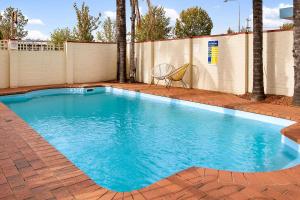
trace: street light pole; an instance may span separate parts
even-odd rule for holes
[[[240,2],[241,1],[237,0],[238,1],[239,13],[239,32],[241,32],[241,13]]]
[[[230,1],[237,1],[238,3],[238,14],[239,12],[238,21],[238,29],[240,33],[241,30],[241,25],[240,27],[241,23],[241,12],[240,1],[238,0],[224,0],[225,4],[226,3]]]

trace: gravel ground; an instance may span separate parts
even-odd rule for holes
[[[266,103],[278,105],[289,106],[293,106],[292,101],[292,97],[283,96],[279,95],[267,95],[266,99],[262,102]],[[237,95],[241,98],[249,100],[251,99],[251,93],[249,93],[242,95]]]

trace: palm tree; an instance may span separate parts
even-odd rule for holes
[[[130,82],[135,82],[136,71],[135,60],[135,30],[136,22],[137,12],[139,11],[138,4],[138,0],[130,0],[131,10],[131,35],[130,52]]]
[[[130,80],[131,82],[135,82],[136,70],[136,65],[134,56],[135,54],[135,41],[136,25],[137,23],[139,27],[141,22],[141,17],[139,7],[139,0],[130,0],[131,10],[131,34],[130,53]],[[147,0],[148,9],[151,10],[151,0]]]
[[[120,83],[122,83],[126,82],[126,0],[118,0],[116,1],[117,5],[117,42],[118,48],[117,46],[118,52],[118,79]]]
[[[118,82],[120,79],[120,75],[119,77],[120,73],[119,73],[120,71],[120,52],[119,37],[118,38],[119,32],[118,34],[119,30],[119,23],[118,21],[120,20],[116,20],[116,35],[117,51],[117,78]],[[116,19],[119,19],[120,17],[119,9],[117,7],[116,15]],[[116,1],[117,2],[117,6],[118,6],[118,2]]]
[[[299,57],[300,53],[300,0],[294,0],[294,24],[294,63],[295,61],[294,72],[295,79],[294,92],[293,101],[294,105],[300,106],[300,55]]]
[[[263,20],[262,16],[263,12],[262,6],[263,4],[262,0],[253,0],[253,83],[252,100],[256,101],[260,101],[265,99],[264,87],[263,72]]]

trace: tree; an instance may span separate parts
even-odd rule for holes
[[[251,31],[250,27],[245,27],[243,25],[240,31],[240,33],[247,33],[251,32]]]
[[[76,12],[77,20],[77,24],[75,28],[74,29],[75,36],[77,40],[86,42],[93,41],[94,38],[92,32],[98,28],[100,24],[100,18],[101,14],[99,12],[99,15],[95,17],[90,15],[89,13],[90,13],[89,7],[85,5],[85,3],[82,4],[81,9],[79,9],[76,3],[74,3],[74,7]]]
[[[116,0],[117,6],[117,40],[118,48],[117,46],[118,52],[118,78],[120,83],[122,83],[126,82],[126,36],[126,1],[124,0]]]
[[[0,29],[0,40],[3,40],[3,35]],[[2,22],[2,15],[0,13],[0,25]]]
[[[262,0],[253,0],[253,83],[252,100],[256,101],[260,101],[265,99],[264,87],[263,72],[263,14],[263,6],[262,8],[263,3]]]
[[[137,14],[139,18],[139,11],[138,0],[130,0],[131,10],[131,33],[130,50],[130,82],[135,82],[136,71],[135,60],[135,44],[136,26],[136,22]],[[140,23],[139,21],[138,23]]]
[[[142,17],[140,26],[137,29],[136,35],[137,41],[143,42],[142,41],[156,40],[165,39],[169,38],[170,33],[172,28],[170,26],[170,18],[166,17],[166,13],[163,7],[151,6],[146,15]]]
[[[0,31],[2,34],[3,39],[18,39],[18,40],[22,39],[27,36],[28,32],[26,31],[24,27],[27,25],[28,21],[22,13],[21,10],[13,8],[14,7],[9,7],[2,13],[4,14],[0,14],[0,19],[1,17],[0,24]]]
[[[130,0],[131,10],[131,31],[130,54],[130,82],[135,82],[136,74],[135,52],[136,31],[136,25],[137,23],[139,27],[141,23],[141,18],[139,8],[139,0]],[[147,0],[148,7],[150,10],[151,6],[151,1],[149,0]],[[154,20],[149,20],[152,22]],[[150,18],[152,19],[154,17]]]
[[[136,67],[135,64],[135,32],[136,16],[136,12],[137,0],[130,0],[131,10],[131,34],[130,51],[130,82],[135,82]]]
[[[227,31],[227,34],[231,34],[236,33],[229,27]]]
[[[292,23],[284,23],[281,27],[280,25],[280,30],[293,30],[294,26],[294,24]]]
[[[51,32],[51,42],[57,45],[63,45],[64,42],[70,40],[74,40],[74,38],[75,38],[73,34],[70,30],[69,28],[58,28],[54,30],[52,34]]]
[[[299,106],[300,106],[300,0],[294,0],[294,24],[295,25],[294,30],[294,48],[293,52],[294,60],[294,75],[295,79],[293,101],[294,105]]]
[[[102,30],[97,32],[97,38],[99,41],[106,42],[116,42],[116,21],[111,19],[112,18],[108,17],[104,20],[102,27]]]
[[[176,20],[175,30],[175,34],[177,38],[182,38],[195,36],[206,35],[210,35],[213,27],[213,23],[211,19],[206,11],[199,7],[193,7],[191,8],[186,9],[188,10],[183,10],[180,14],[179,19]]]

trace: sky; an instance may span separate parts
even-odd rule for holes
[[[83,0],[0,0],[0,12],[2,13],[5,8],[11,6],[20,9],[29,20],[28,24],[26,28],[28,31],[27,39],[40,39],[45,40],[49,39],[52,31],[57,28],[68,27],[72,29],[76,23],[76,18],[73,6],[74,2],[81,4]],[[171,24],[174,25],[177,17],[182,10],[190,7],[197,6],[201,7],[206,10],[212,19],[214,26],[211,34],[220,34],[225,33],[229,27],[237,32],[238,26],[238,8],[239,2],[241,9],[241,25],[246,27],[246,19],[252,17],[252,0],[242,0],[230,1],[224,4],[224,0],[152,0],[152,5],[159,5],[165,7],[166,15],[171,18]],[[287,22],[287,21],[279,19],[279,8],[291,6],[294,0],[264,0],[264,5],[263,9],[264,13],[264,29],[278,29],[282,23]],[[116,9],[116,0],[84,0],[86,3],[90,8],[91,14],[96,15],[100,12],[103,18],[109,16],[114,18]],[[142,14],[147,12],[146,0],[140,0],[140,9]],[[127,18],[129,23],[130,6],[129,8],[129,0],[127,0]]]

